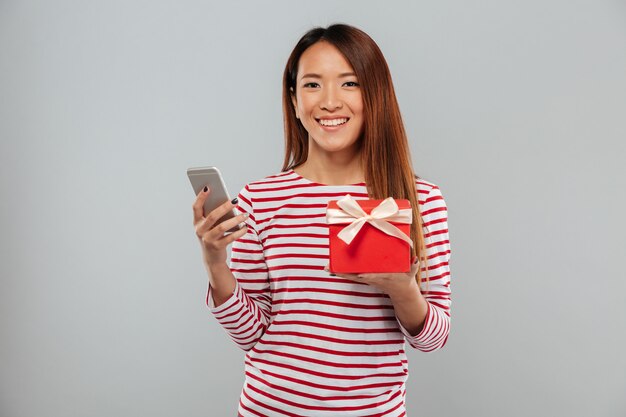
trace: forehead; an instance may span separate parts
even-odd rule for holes
[[[320,41],[307,48],[301,56],[298,65],[298,79],[306,74],[311,73],[319,74],[325,76],[331,76],[343,73],[354,72],[352,67],[344,55],[333,45],[325,41]]]

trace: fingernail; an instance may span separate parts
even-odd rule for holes
[[[238,202],[238,198],[233,198],[235,199],[231,200],[232,205],[233,204],[237,204]]]
[[[209,191],[208,190],[208,188],[206,185],[203,190],[205,192]]]

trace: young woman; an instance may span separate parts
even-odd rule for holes
[[[304,35],[291,53],[284,72],[283,99],[286,143],[285,162],[281,173],[248,184],[235,199],[208,213],[203,213],[203,204],[210,190],[201,191],[194,204],[194,223],[209,276],[207,303],[215,317],[238,346],[246,351],[244,384],[238,410],[239,416],[406,416],[405,399],[408,370],[405,341],[412,347],[427,352],[442,348],[449,333],[450,297],[449,247],[446,205],[437,186],[413,174],[408,145],[386,60],[373,40],[361,30],[345,25],[333,25],[326,28],[315,28]],[[411,233],[415,263],[409,274],[358,274],[334,275],[328,272],[328,227],[325,220],[327,201],[340,199],[348,193],[356,199],[408,198],[414,211]],[[235,206],[243,214],[214,227],[216,221]],[[224,232],[241,221],[247,227],[224,237]],[[225,248],[233,242],[230,268]]]

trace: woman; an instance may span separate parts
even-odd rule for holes
[[[409,375],[404,343],[425,352],[441,348],[448,338],[450,297],[449,248],[446,205],[437,186],[413,175],[407,141],[387,64],[379,48],[366,33],[345,24],[310,30],[299,41],[288,60],[284,74],[283,107],[285,121],[286,153],[282,173],[248,184],[236,198],[204,216],[202,206],[210,190],[201,191],[194,204],[194,222],[209,276],[208,307],[236,344],[246,352],[244,384],[238,409],[240,416],[405,416],[405,383]],[[327,202],[348,194],[358,199],[391,197],[410,200],[414,219],[411,230],[415,263],[409,274],[358,274],[334,275],[328,272],[328,229],[325,219]],[[235,206],[242,214],[213,228],[216,221]],[[247,226],[225,237],[224,232],[241,221]],[[227,264],[226,247],[233,242],[230,268]]]

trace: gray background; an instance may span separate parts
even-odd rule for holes
[[[296,2],[106,1],[1,1],[0,6],[0,184],[1,195],[0,372],[0,416],[234,416],[242,382],[243,355],[214,321],[204,303],[207,281],[192,225],[191,206],[194,197],[184,171],[190,166],[219,165],[233,194],[248,182],[279,171],[282,159],[281,71],[297,39],[312,26],[344,21],[365,29],[379,44],[389,61],[410,140],[417,173],[441,187],[449,207],[453,279],[453,329],[446,349],[430,354],[410,351],[409,416],[626,416],[626,314],[624,269],[626,118],[626,5],[620,0],[376,2],[336,1]]]

